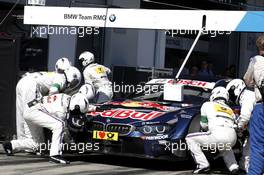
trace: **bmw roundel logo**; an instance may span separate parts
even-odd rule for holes
[[[116,20],[116,16],[113,14],[112,13],[109,17],[109,19],[112,23],[113,22]]]
[[[109,123],[112,121],[109,119],[107,119],[106,122]]]

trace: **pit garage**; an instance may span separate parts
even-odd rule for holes
[[[0,142],[15,139],[17,131],[16,124],[16,85],[20,78],[27,72],[54,71],[56,61],[60,58],[65,57],[69,59],[73,65],[82,71],[78,58],[82,52],[87,51],[94,53],[95,62],[110,68],[112,73],[110,77],[113,86],[114,100],[127,98],[131,94],[131,87],[135,87],[132,92],[154,79],[160,84],[160,79],[183,79],[184,82],[193,86],[199,86],[205,82],[211,83],[222,79],[243,78],[251,57],[257,54],[257,49],[255,43],[257,37],[261,35],[264,29],[254,22],[263,20],[262,17],[254,17],[254,10],[263,15],[264,3],[260,0],[198,0],[194,3],[190,0],[171,2],[163,0],[73,0],[0,0],[0,69],[1,73],[0,84],[0,108],[2,112],[0,116]],[[136,174],[190,174],[195,165],[191,158],[180,161],[156,160],[145,158],[136,158],[130,155],[106,155],[98,153],[74,153],[68,152],[64,155],[72,162],[68,167],[49,163],[47,153],[43,155],[36,155],[23,151],[13,156],[6,156],[4,150],[0,147],[0,169],[3,174]],[[212,158],[212,174],[227,174],[228,172],[222,160],[216,156]],[[237,17],[242,14],[246,16],[244,20],[254,20],[250,24]],[[117,105],[128,108],[127,104],[119,104]],[[115,117],[122,117],[122,114],[115,113]],[[45,136],[50,137],[51,132],[47,131]],[[229,18],[232,22],[225,22],[225,18]],[[187,80],[198,80],[189,84]],[[152,104],[147,108],[158,108]],[[141,104],[133,103],[134,107]],[[135,116],[143,113],[131,114]],[[208,13],[202,14],[205,9]],[[192,15],[192,10],[197,12]],[[244,14],[249,12],[249,17]],[[140,16],[137,14],[149,14]],[[219,23],[223,24],[219,29]],[[236,18],[231,15],[237,14]]]

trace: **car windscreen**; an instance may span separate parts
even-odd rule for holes
[[[198,87],[188,86],[184,86],[183,94],[184,96],[184,101],[180,102],[181,103],[191,103],[195,104],[197,103],[201,103],[209,99],[211,92],[211,90]],[[163,95],[164,85],[160,85],[152,84],[153,85],[149,85],[140,92],[134,93],[132,99],[137,100],[145,100],[161,102],[169,102],[163,100]]]

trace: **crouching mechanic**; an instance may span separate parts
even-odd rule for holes
[[[24,111],[28,108],[27,104],[33,100],[41,98],[41,96],[50,95],[65,91],[67,89],[73,89],[80,84],[81,80],[81,73],[76,67],[71,67],[66,70],[63,74],[54,72],[43,72],[27,73],[18,83],[16,89],[16,111],[17,129],[18,139],[31,139],[31,134],[24,120]],[[41,133],[38,134],[41,135]]]
[[[254,107],[256,103],[256,99],[255,94],[254,92],[247,89],[245,84],[243,80],[239,79],[234,79],[227,84],[226,88],[229,93],[229,98],[234,104],[239,105],[240,105],[241,109],[240,111],[240,115],[237,120],[238,130],[241,133],[247,129],[248,123],[251,117],[252,112]],[[240,169],[241,169],[246,172],[248,172],[249,162],[249,138],[247,137],[244,142],[243,147],[242,153],[242,157],[239,163],[240,165]]]
[[[210,101],[203,104],[201,108],[201,127],[208,132],[201,132],[188,134],[186,137],[186,141],[194,159],[198,167],[192,173],[197,174],[205,173],[210,171],[210,165],[202,150],[202,146],[203,147],[218,149],[226,164],[231,174],[237,174],[238,170],[238,167],[232,148],[235,145],[237,137],[234,127],[235,121],[235,116],[231,108],[228,106],[226,104],[229,99],[228,91],[223,87],[216,87],[212,92],[210,97]]]
[[[91,52],[85,51],[79,56],[79,60],[81,64],[83,67],[83,73],[85,84],[89,84],[93,86],[95,91],[95,102],[98,103],[102,103],[111,100],[113,96],[112,85],[113,84],[109,81],[108,76],[111,72],[110,69],[102,65],[95,63],[94,62],[94,56]]]
[[[13,153],[22,149],[37,149],[43,143],[38,140],[38,136],[35,131],[41,127],[46,128],[52,131],[52,140],[50,150],[50,162],[66,164],[71,163],[63,158],[62,157],[62,147],[63,133],[65,122],[68,116],[69,112],[79,113],[80,115],[85,113],[88,111],[89,103],[85,96],[79,93],[72,96],[64,94],[57,94],[43,97],[41,101],[35,104],[29,102],[29,108],[25,112],[25,119],[32,134],[32,141],[29,142],[24,140],[13,140],[10,142],[4,143],[4,148],[7,154],[9,155]]]

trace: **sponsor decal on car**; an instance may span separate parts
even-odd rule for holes
[[[93,139],[107,140],[112,141],[118,141],[118,133],[116,132],[112,132],[98,131],[94,130],[96,131],[93,131]]]
[[[158,140],[167,139],[168,137],[168,135],[158,135],[156,136],[148,136],[142,137],[142,139],[149,140]]]
[[[176,84],[174,83],[178,84],[191,86],[196,87],[206,88],[209,89],[213,89],[213,88],[215,84],[216,83],[211,82],[199,81],[195,80],[191,80],[181,79],[177,81],[174,79],[153,79],[146,83],[147,84],[158,84],[162,85],[167,84]]]
[[[139,112],[138,112],[134,110],[128,110],[119,109],[115,110],[109,110],[101,112],[91,112],[87,114],[91,116],[96,116],[100,115],[102,117],[112,118],[119,119],[125,119],[129,118],[137,120],[145,121],[154,119],[164,114],[165,114],[165,112],[161,112],[153,111],[149,113]]]
[[[114,105],[122,105],[120,106],[135,108],[135,107],[150,108],[154,108],[159,110],[166,111],[171,110],[171,108],[170,107],[161,105],[157,103],[145,101],[144,102],[136,101],[125,101],[121,102],[110,102],[107,104]]]
[[[160,85],[168,83],[174,83],[175,81],[175,79],[153,79],[146,83],[147,84],[160,84]]]
[[[191,86],[204,88],[213,89],[213,88],[215,84],[216,83],[211,83],[202,81],[192,80],[188,80],[182,79],[178,81],[177,80],[176,84],[188,85]]]
[[[192,115],[184,114],[180,114],[180,116],[181,118],[190,119],[192,118]]]

